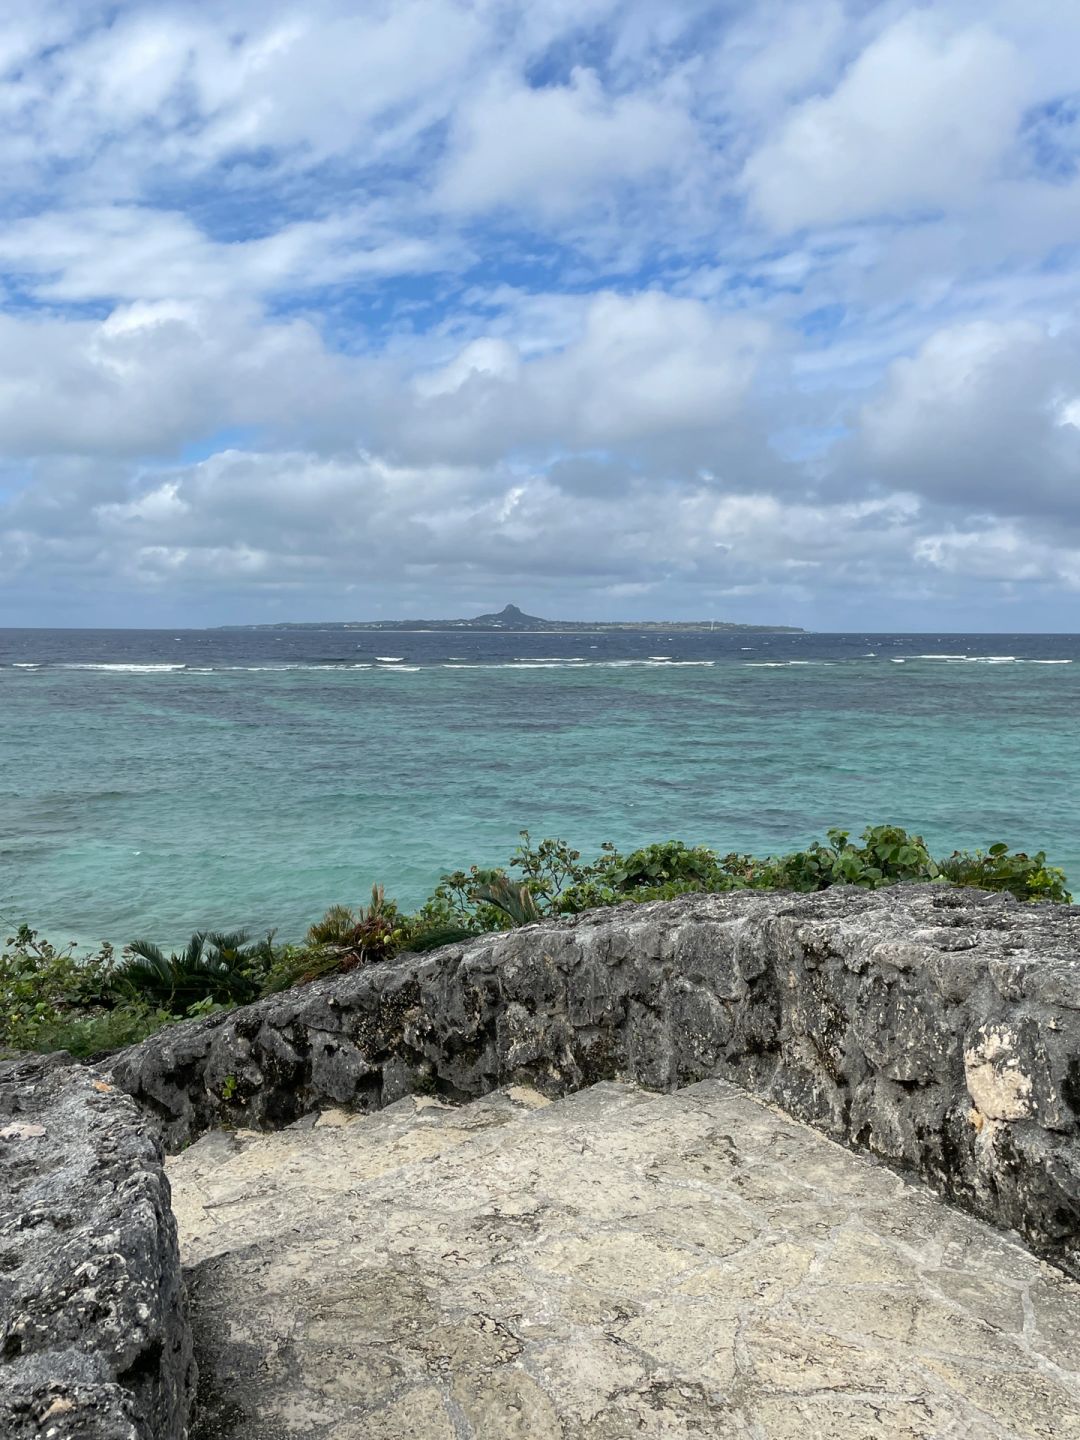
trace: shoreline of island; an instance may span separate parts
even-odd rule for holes
[[[794,627],[738,625],[720,625],[650,622],[639,625],[617,623],[605,624],[519,629],[448,624],[439,627],[406,625],[393,622],[287,622],[279,624],[255,624],[212,627],[215,631],[240,633],[305,630],[313,632],[356,631],[367,633],[428,634],[466,633],[522,636],[542,634],[597,635],[612,633],[757,634],[809,635],[813,632]]]
[[[518,635],[543,634],[673,633],[770,634],[809,634],[802,626],[766,625],[714,620],[692,621],[663,620],[621,621],[580,621],[550,620],[524,613],[518,607],[508,604],[503,610],[474,617],[443,620],[411,619],[401,620],[296,622],[286,621],[223,625],[213,628],[219,631],[355,631],[381,633],[472,633]]]

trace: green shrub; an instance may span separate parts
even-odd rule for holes
[[[112,947],[104,944],[96,953],[77,957],[74,944],[59,948],[40,938],[37,932],[24,925],[8,938],[0,962],[0,1048],[29,1050],[38,1048],[39,1036],[68,1016],[111,1004],[110,986],[115,956]]]
[[[791,889],[801,891],[815,891],[837,884],[848,884],[871,889],[904,881],[933,881],[939,879],[939,868],[931,857],[923,839],[895,826],[877,826],[864,829],[861,846],[851,843],[848,832],[838,829],[827,830],[827,844],[815,842],[805,850],[767,861],[752,870],[747,883],[754,889]]]
[[[684,883],[699,888],[731,888],[729,880],[721,871],[715,853],[704,846],[692,847],[677,839],[645,846],[622,858],[613,851],[602,873],[615,891],[625,893],[638,889]]]
[[[549,913],[558,908],[560,900],[570,888],[587,880],[614,855],[614,846],[606,841],[601,848],[602,854],[593,862],[582,862],[580,852],[559,839],[545,838],[535,845],[528,830],[519,831],[521,843],[515,849],[509,863],[509,869],[520,872],[524,884],[535,899],[540,912]]]
[[[78,1059],[98,1057],[140,1042],[180,1018],[170,1012],[139,1001],[132,1001],[112,1009],[85,1013],[69,1012],[38,1028],[32,1048],[41,1052],[65,1050]]]
[[[272,935],[252,945],[246,933],[195,932],[182,952],[167,957],[157,945],[145,940],[132,941],[112,976],[112,988],[120,998],[143,1000],[173,1015],[185,1015],[193,1004],[207,999],[218,1005],[246,1004],[257,997],[273,961]]]
[[[1069,900],[1064,872],[1046,864],[1045,855],[1010,854],[1007,845],[994,845],[986,852],[960,853],[936,862],[922,837],[890,824],[866,827],[857,843],[846,830],[829,829],[824,842],[816,841],[803,850],[763,859],[735,852],[724,855],[677,840],[658,842],[622,855],[608,842],[594,860],[586,861],[564,841],[548,838],[534,845],[527,830],[505,868],[461,870],[444,875],[432,896],[407,924],[413,935],[447,936],[443,944],[470,935],[528,923],[541,917],[622,903],[668,899],[688,893],[715,893],[736,889],[818,891],[840,883],[871,889],[902,882],[951,883],[1007,891],[1023,899]],[[516,869],[524,876],[520,884],[509,874]]]
[[[382,885],[373,885],[371,893],[371,902],[367,907],[359,906],[355,911],[341,905],[332,907],[322,919],[309,928],[308,942],[315,949],[324,949],[336,952],[339,959],[338,969],[345,970],[387,958],[401,946],[402,930],[396,902],[387,900]]]
[[[337,951],[341,962],[338,968],[347,969],[385,959],[399,948],[402,935],[398,906],[393,900],[387,900],[382,885],[373,885],[371,893],[371,903],[366,907],[358,907],[355,911],[340,905],[332,907],[321,920],[310,927],[307,940],[314,949],[329,949]]]
[[[1008,846],[1000,842],[989,847],[988,851],[956,852],[939,862],[940,876],[954,884],[1010,893],[1022,900],[1044,900],[1068,904],[1071,899],[1065,874],[1060,868],[1047,865],[1045,852],[1040,851],[1030,856],[1023,852],[1010,853]]]
[[[541,919],[548,908],[527,882],[518,884],[504,874],[496,873],[492,878],[473,887],[472,898],[480,906],[492,907],[506,917],[511,926],[521,926],[536,922]]]
[[[307,944],[287,944],[276,948],[273,964],[264,979],[261,991],[262,996],[277,993],[317,976],[310,974],[313,956],[317,953]]]
[[[286,947],[275,955],[264,979],[263,993],[273,993],[335,973],[341,973],[389,958],[404,946],[408,931],[395,901],[386,899],[382,885],[372,887],[370,905],[354,909],[341,905],[332,906],[322,918],[309,928],[306,945]]]
[[[528,830],[520,831],[520,841],[505,867],[483,868],[476,866],[442,875],[439,885],[414,918],[411,943],[423,945],[425,937],[452,933],[454,938],[532,923],[549,915],[587,907],[579,901],[589,886],[595,887],[597,895],[609,893],[610,887],[599,883],[598,877],[615,856],[614,846],[605,842],[596,861],[582,863],[581,854],[562,840],[548,838],[534,844]],[[595,899],[590,904],[613,903],[607,899]]]
[[[737,868],[743,857],[729,855],[721,858],[705,846],[690,846],[679,840],[668,840],[640,848],[624,856],[619,854],[613,845],[607,844],[593,865],[586,868],[582,880],[566,889],[555,907],[564,913],[631,900],[639,901],[674,898],[685,893],[713,893],[742,887],[744,882]]]
[[[541,918],[550,911],[548,906],[524,885],[516,885],[504,871],[473,866],[468,872],[456,872],[443,876],[437,889],[409,923],[410,947],[414,939],[423,949],[426,936],[456,932],[464,937],[503,930]]]
[[[127,962],[116,965],[113,947],[105,945],[93,953],[79,955],[73,944],[58,949],[42,939],[25,925],[9,938],[0,960],[0,1051],[68,1051],[78,1058],[93,1057],[134,1044],[176,1019],[193,1017],[220,1008],[208,997],[181,1010],[158,1005],[150,998],[136,994],[120,980]]]

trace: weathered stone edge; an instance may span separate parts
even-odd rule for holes
[[[716,1075],[733,1081],[830,1135],[923,1178],[954,1203],[998,1225],[1018,1230],[1036,1251],[1080,1277],[1080,907],[1021,905],[1007,897],[928,886],[869,893],[848,889],[807,896],[735,894],[605,910],[481,939],[424,957],[410,957],[295,990],[223,1016],[175,1027],[114,1059],[112,1076],[160,1118],[167,1146],[176,1149],[213,1124],[275,1128],[328,1103],[373,1110],[413,1090],[430,1090],[464,1099],[519,1080],[556,1094],[605,1078],[624,1078],[664,1091]]]
[[[174,1220],[160,1137],[135,1102],[97,1072],[50,1057],[0,1065],[0,1435],[16,1440],[183,1440],[194,1389],[192,1349]]]

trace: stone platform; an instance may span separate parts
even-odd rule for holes
[[[552,1102],[529,1088],[510,1088],[458,1108],[415,1095],[365,1117],[327,1109],[275,1133],[213,1131],[168,1162],[202,1377],[195,1440],[623,1440],[743,1437],[747,1440],[938,1440],[938,1436],[1001,1440],[1080,1437],[1080,1286],[1008,1238],[867,1157],[849,1151],[721,1081],[705,1081],[662,1095],[605,1082]]]
[[[1009,897],[929,885],[868,892],[845,886],[806,896],[740,892],[597,910],[367,967],[278,994],[232,1012],[169,1027],[111,1061],[112,1078],[158,1120],[167,1150],[178,1150],[211,1128],[276,1130],[328,1106],[372,1113],[418,1091],[464,1103],[507,1085],[530,1084],[552,1099],[600,1081],[628,1082],[667,1093],[710,1078],[731,1082],[830,1136],[918,1177],[949,1200],[995,1226],[1020,1232],[1033,1250],[1080,1280],[1080,906],[1024,905]]]

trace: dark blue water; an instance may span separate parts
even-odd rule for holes
[[[89,664],[180,665],[190,667],[276,665],[350,665],[392,653],[411,665],[439,664],[460,659],[496,663],[552,657],[562,659],[580,655],[582,660],[644,659],[662,652],[676,658],[743,664],[758,661],[852,661],[867,658],[890,659],[932,654],[979,659],[1080,661],[1080,635],[833,634],[751,634],[722,632],[573,632],[541,634],[457,631],[364,632],[315,627],[296,630],[92,630],[0,629],[0,668],[23,662],[41,665]]]

